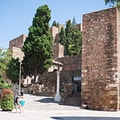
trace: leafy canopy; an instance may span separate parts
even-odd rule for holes
[[[11,79],[12,83],[18,83],[19,79],[19,69],[20,67],[19,58],[13,59],[15,58],[12,58],[7,65],[6,74],[9,79]]]
[[[116,8],[120,9],[120,0],[105,0],[105,3],[106,5],[109,4],[111,5],[112,3],[112,5],[118,7]]]
[[[59,27],[59,22],[53,21],[52,26]]]
[[[2,78],[0,78],[0,91],[4,88],[11,88],[12,87],[11,84],[6,81]]]
[[[5,50],[1,48],[0,51],[0,77],[5,77],[6,75],[6,73],[7,65],[12,57],[8,49]]]

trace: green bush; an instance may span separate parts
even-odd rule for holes
[[[14,96],[12,90],[8,89],[3,89],[1,93],[2,97],[1,95],[1,109],[5,111],[9,111],[13,110],[14,106]]]
[[[11,88],[12,87],[10,83],[6,81],[2,78],[0,78],[0,90],[2,90],[4,88]]]

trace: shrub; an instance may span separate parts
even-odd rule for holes
[[[14,106],[14,96],[12,90],[8,89],[3,89],[1,93],[1,109],[5,111],[9,111],[13,110]]]
[[[2,78],[0,78],[0,90],[2,90],[4,88],[11,88],[12,87],[10,83],[6,81]]]

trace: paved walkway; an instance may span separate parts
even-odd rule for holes
[[[47,97],[35,96],[26,94],[25,97],[26,102],[25,109],[24,113],[16,113],[15,110],[6,112],[0,111],[0,120],[120,120],[120,112],[111,112],[99,111],[85,110],[78,108],[80,107],[66,106],[61,104],[55,103],[53,98],[49,97],[48,99]]]

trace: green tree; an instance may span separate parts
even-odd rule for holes
[[[75,25],[73,25],[72,28],[72,40],[68,46],[69,55],[71,56],[72,55],[80,55],[82,47],[82,38],[81,33]]]
[[[13,59],[15,58],[12,58],[7,65],[6,74],[8,78],[12,80],[12,83],[15,83],[13,84],[18,83],[19,79],[19,71],[20,67],[19,69],[20,65],[19,58]]]
[[[69,46],[71,42],[72,44],[72,25],[71,20],[68,20],[66,23],[65,33],[66,37],[65,44],[64,43],[65,49],[65,55],[70,55],[69,50]]]
[[[111,5],[118,7],[116,8],[120,9],[120,0],[105,0],[105,4],[107,5],[108,4],[113,4]]]
[[[22,65],[23,67],[24,77],[33,75],[35,80],[37,75],[39,76],[43,74],[43,72],[47,71],[50,66],[51,66],[52,62],[53,51],[52,50],[52,41],[53,43],[52,37],[49,30],[49,22],[51,18],[51,14],[50,16],[51,11],[49,9],[47,5],[45,5],[38,8],[35,15],[33,19],[32,26],[30,26],[28,36],[25,41],[22,50],[24,52],[23,65]]]
[[[66,36],[65,35],[65,30],[62,26],[60,33],[59,34],[59,42],[63,45],[65,45]]]
[[[0,49],[0,77],[5,77],[6,75],[6,73],[7,65],[12,57],[8,49],[4,50],[5,49]]]
[[[52,26],[59,27],[59,22],[53,21]]]
[[[62,28],[60,33],[59,34],[59,42],[63,45],[64,45],[65,50],[64,51],[64,55],[69,55],[67,56],[75,55],[79,55],[81,51],[81,47],[82,41],[81,33],[78,29],[76,25],[75,18],[74,18],[72,23],[71,20],[68,20],[66,23],[66,27],[64,31],[64,28]]]
[[[74,16],[72,23],[72,25],[76,25],[76,20]]]
[[[11,84],[6,81],[2,78],[0,78],[0,91],[4,88],[11,88],[12,87]]]
[[[110,4],[110,3],[114,4],[118,2],[120,2],[120,0],[105,0],[105,4]]]

